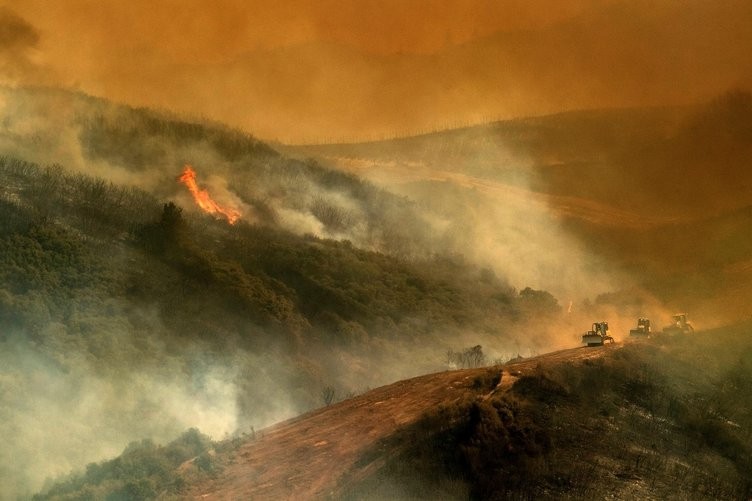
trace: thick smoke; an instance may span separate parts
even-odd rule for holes
[[[2,340],[0,390],[2,401],[0,432],[6,439],[0,457],[0,480],[3,485],[2,499],[22,497],[40,489],[44,481],[78,471],[86,464],[117,456],[129,442],[149,438],[158,443],[167,443],[188,428],[195,427],[217,440],[253,426],[260,428],[300,412],[301,408],[285,397],[290,387],[276,361],[242,352],[231,354],[212,354],[212,348],[195,341],[186,346],[170,346],[161,341],[167,336],[155,315],[143,312],[137,326],[125,321],[126,313],[111,303],[97,325],[87,324],[87,334],[67,332],[66,327],[53,321],[42,330],[41,339],[22,332],[5,333]],[[256,405],[240,410],[239,402],[251,400]]]
[[[705,99],[732,86],[750,84],[752,76],[750,61],[752,9],[746,0],[684,2],[673,0],[650,2],[625,0],[562,2],[493,2],[485,0],[442,2],[439,9],[426,2],[283,2],[278,6],[226,0],[211,10],[199,2],[145,6],[142,2],[66,2],[51,9],[41,0],[27,0],[17,11],[45,33],[39,48],[59,84],[137,106],[162,107],[203,115],[254,131],[258,136],[300,142],[404,134],[458,123],[479,122],[492,117],[512,117],[586,108],[679,104]]]
[[[42,61],[40,46],[41,37],[38,29],[13,11],[5,7],[0,6],[0,85],[40,84],[54,81],[54,71]]]
[[[186,188],[175,180],[187,163],[195,168],[202,189],[206,189],[217,202],[240,210],[244,221],[251,223],[271,224],[296,233],[325,238],[347,239],[362,247],[384,250],[384,246],[403,244],[406,252],[413,252],[408,242],[414,235],[402,235],[394,225],[383,222],[407,215],[404,208],[389,206],[397,198],[369,187],[360,187],[359,181],[327,174],[318,167],[310,167],[301,162],[291,163],[266,147],[251,160],[228,158],[231,154],[204,138],[180,141],[171,136],[173,130],[163,134],[145,131],[151,120],[181,121],[172,115],[133,110],[95,99],[52,89],[6,89],[0,90],[0,106],[5,118],[0,134],[0,145],[5,153],[42,164],[61,164],[67,169],[108,180],[112,183],[137,187],[163,198],[170,198],[192,211],[198,210]],[[240,132],[209,125],[224,134],[240,134]],[[352,190],[371,192],[371,199],[365,200]],[[251,141],[247,135],[241,134],[237,141]],[[410,213],[411,218],[421,217],[416,213]],[[417,227],[418,239],[423,229]]]
[[[370,363],[353,373],[352,381],[340,377],[341,362],[349,357],[345,351],[332,367],[298,367],[291,354],[262,350],[225,350],[192,339],[188,344],[172,339],[155,312],[133,311],[133,306],[119,299],[93,298],[83,292],[65,301],[65,320],[39,293],[0,296],[7,311],[22,311],[35,330],[2,333],[2,434],[6,439],[0,472],[5,494],[11,498],[37,491],[45,480],[118,454],[129,442],[147,437],[164,444],[191,426],[219,440],[238,430],[258,429],[319,404],[319,400],[301,380],[320,378],[323,384],[336,380],[340,397],[367,385],[392,381],[391,368],[398,365]],[[2,154],[50,165],[62,164],[63,172],[100,176],[115,184],[142,188],[162,199],[174,199],[190,213],[199,213],[188,193],[176,178],[188,161],[207,174],[198,180],[217,200],[241,208],[243,221],[277,226],[301,235],[348,238],[367,247],[381,245],[383,238],[369,234],[363,201],[334,182],[325,187],[326,171],[283,159],[271,150],[261,148],[256,164],[239,164],[203,137],[179,145],[158,135],[130,135],[131,130],[143,132],[145,125],[138,112],[71,93],[49,89],[4,88],[0,93],[0,107],[3,116],[0,141]],[[140,275],[138,258],[115,244],[108,265],[119,273]],[[5,203],[18,204],[17,186],[5,186],[2,193]],[[417,367],[441,368],[441,360],[432,360]],[[321,360],[333,355],[322,350]],[[410,362],[402,361],[402,375]],[[92,137],[104,128],[104,136]],[[239,140],[253,142],[244,134]]]
[[[40,74],[40,69],[34,61],[34,52],[38,47],[40,36],[37,30],[24,19],[5,7],[0,7],[0,84],[15,84],[29,81]]]
[[[327,156],[328,147],[304,149],[337,167],[371,179],[375,183],[417,201],[425,214],[424,222],[441,242],[442,252],[461,255],[479,266],[489,267],[519,290],[527,286],[550,291],[563,302],[583,300],[614,289],[614,284],[628,288],[628,281],[566,231],[562,224],[563,204],[545,195],[531,190],[529,179],[534,172],[531,160],[524,155],[512,151],[494,128],[480,128],[464,132],[468,137],[442,140],[440,136],[424,139],[425,145],[405,146],[410,140],[341,148],[346,156]],[[607,206],[584,207],[590,217],[606,217]],[[442,145],[449,144],[460,145],[459,150],[445,152]],[[573,205],[579,201],[573,199],[565,201]]]

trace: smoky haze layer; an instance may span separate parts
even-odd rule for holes
[[[40,71],[33,59],[33,51],[39,47],[40,35],[36,29],[24,19],[6,7],[0,6],[0,75],[0,84],[12,84],[40,78]]]
[[[746,317],[744,304],[751,284],[748,268],[750,249],[745,234],[749,228],[750,187],[752,183],[747,165],[752,146],[752,99],[748,90],[729,91],[699,105],[576,112],[506,121],[387,141],[301,147],[291,150],[363,176],[415,200],[443,218],[448,233],[461,232],[466,238],[456,238],[454,250],[488,263],[496,270],[506,269],[513,285],[524,275],[524,281],[555,292],[565,306],[571,298],[575,311],[582,297],[604,304],[614,301],[608,316],[613,318],[644,301],[644,292],[670,309],[700,309],[707,326]]]
[[[441,2],[440,9],[430,2],[349,2],[285,3],[274,7],[260,3],[223,2],[221,7],[199,10],[199,4],[167,4],[146,9],[140,4],[70,2],[50,8],[33,1],[15,7],[18,13],[39,35],[37,63],[47,71],[45,83],[54,83],[135,105],[167,108],[206,116],[254,131],[261,137],[301,142],[407,134],[458,123],[480,122],[492,117],[516,117],[577,109],[689,103],[708,98],[733,86],[750,86],[752,71],[747,54],[752,47],[752,7],[744,0],[684,2],[667,0],[657,2],[583,1],[552,6],[550,2]]]

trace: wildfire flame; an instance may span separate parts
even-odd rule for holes
[[[207,191],[199,188],[196,181],[196,173],[190,165],[186,165],[182,174],[177,180],[183,183],[191,193],[197,205],[204,211],[210,214],[224,216],[230,224],[235,224],[241,215],[238,210],[231,208],[223,207],[213,200]]]

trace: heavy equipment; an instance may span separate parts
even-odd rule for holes
[[[596,322],[592,324],[592,330],[589,331],[582,335],[582,342],[588,346],[599,346],[604,345],[605,341],[610,341],[612,344],[614,341],[613,337],[609,335],[608,322],[602,321],[604,322]]]
[[[673,323],[663,328],[663,333],[672,335],[679,334],[686,334],[694,332],[694,328],[691,323],[687,318],[687,313],[678,313],[672,316]]]
[[[640,317],[637,322],[637,327],[629,330],[630,336],[641,337],[650,337],[651,333],[651,323],[649,319],[645,317]]]

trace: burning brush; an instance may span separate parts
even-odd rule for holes
[[[206,190],[199,189],[196,180],[196,173],[190,165],[186,165],[182,174],[177,180],[183,183],[191,193],[197,205],[204,211],[210,214],[226,218],[230,224],[235,224],[242,214],[237,210],[232,208],[224,207],[214,201]]]

